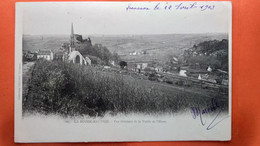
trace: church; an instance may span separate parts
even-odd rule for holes
[[[66,52],[67,56],[67,59],[66,60],[73,63],[83,65],[91,65],[91,60],[86,56],[84,57],[80,52],[76,50],[76,46],[75,45],[76,41],[81,41],[76,39],[76,36],[81,36],[79,35],[75,35],[74,32],[73,28],[73,24],[72,22],[71,27],[70,42],[68,51]],[[90,40],[90,39],[85,40],[87,41]],[[82,36],[81,37],[82,39]]]

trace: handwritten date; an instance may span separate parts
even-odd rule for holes
[[[201,4],[196,3],[198,2],[188,3],[179,3],[175,4],[165,3],[158,2],[153,6],[135,6],[130,3],[126,8],[127,11],[133,10],[144,11],[155,10],[153,11],[165,10],[169,11],[174,10],[184,10],[199,9],[200,11],[213,10],[215,9],[215,5]]]

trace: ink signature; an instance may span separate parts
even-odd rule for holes
[[[222,108],[221,110],[220,107],[216,99],[214,97],[211,101],[211,104],[209,108],[200,109],[199,107],[191,107],[191,111],[193,119],[197,119],[198,116],[200,120],[200,121],[202,125],[202,126],[206,126],[206,121],[203,120],[203,115],[212,113],[218,110],[219,110],[213,120],[207,125],[206,130],[210,130],[216,126],[221,122],[231,116],[228,116],[220,117],[220,113],[222,112]]]

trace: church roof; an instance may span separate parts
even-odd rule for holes
[[[64,55],[64,52],[59,51],[61,52],[56,52],[55,55],[57,56],[58,55],[59,56]]]

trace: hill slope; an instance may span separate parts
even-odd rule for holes
[[[189,49],[184,51],[184,61],[186,64],[187,62],[189,66],[194,66],[192,65],[198,64],[202,67],[205,68],[208,66],[210,66],[214,68],[215,69],[221,69],[227,71],[228,71],[228,40],[226,39],[224,39],[220,41],[219,40],[207,41],[202,42],[197,45],[195,45]]]

